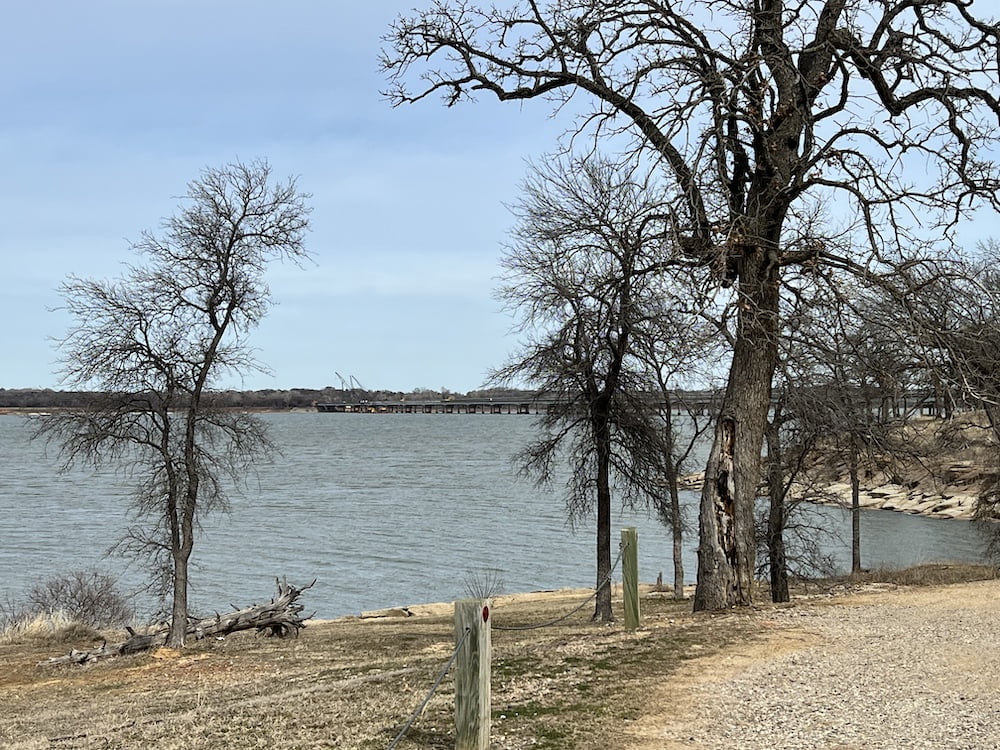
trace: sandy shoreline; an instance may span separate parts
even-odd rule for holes
[[[452,615],[454,608],[454,601],[449,602],[428,602],[388,607],[363,611],[358,614],[346,615],[330,620],[310,620],[311,623],[342,622],[350,622],[368,620],[381,620],[404,619],[411,617],[439,617]],[[502,607],[516,604],[520,605],[541,602],[553,603],[565,600],[581,602],[594,595],[593,589],[583,588],[560,588],[522,592],[498,594],[489,598],[494,607]],[[653,584],[640,584],[640,592],[644,595],[653,591]],[[613,593],[619,593],[620,585],[612,582]]]

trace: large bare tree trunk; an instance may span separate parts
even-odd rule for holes
[[[755,556],[754,507],[760,482],[761,452],[770,404],[772,381],[777,359],[778,294],[776,263],[767,260],[769,254],[761,247],[746,248],[740,258],[738,327],[728,382],[705,474],[699,517],[698,580],[694,604],[695,612],[752,604],[753,569]]]

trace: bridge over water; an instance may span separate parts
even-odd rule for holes
[[[536,415],[546,413],[557,402],[556,398],[539,394],[526,393],[515,396],[489,397],[478,398],[462,397],[433,400],[368,400],[362,399],[320,403],[315,404],[317,411],[327,413],[380,414],[453,414]],[[708,391],[679,393],[672,401],[676,410],[682,402],[685,409],[693,409],[700,413],[706,413],[716,401],[717,394]],[[649,399],[651,405],[664,405],[664,401],[650,394]]]
[[[360,398],[314,404],[317,411],[327,413],[380,414],[454,414],[535,415],[547,413],[557,402],[556,398],[542,394],[525,393],[495,397],[452,397],[434,400],[430,399],[369,400]],[[720,404],[722,393],[717,391],[678,391],[671,394],[671,408],[676,414],[690,411],[700,415],[708,414]],[[892,399],[893,411],[897,416],[918,414],[937,415],[943,413],[939,398],[931,391],[916,391]],[[648,393],[646,399],[651,407],[663,409],[666,403],[658,394]],[[869,398],[872,409],[885,408],[884,400],[878,396]]]

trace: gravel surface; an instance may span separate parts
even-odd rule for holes
[[[763,643],[695,662],[675,685],[665,685],[660,707],[670,719],[643,723],[635,748],[805,749],[1000,748],[1000,585],[996,581],[924,589],[899,589],[865,594],[759,612],[763,627],[772,633]]]

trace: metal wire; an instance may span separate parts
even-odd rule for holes
[[[620,543],[618,555],[609,572],[605,579],[600,585],[596,587],[594,593],[569,612],[553,620],[538,624],[518,626],[501,626],[494,623],[491,629],[503,631],[526,631],[545,628],[553,626],[567,619],[576,613],[598,596],[599,593],[605,586],[610,584],[614,572],[622,558],[624,549]]]
[[[455,648],[448,662],[444,667],[422,703],[413,713],[402,729],[389,745],[387,750],[393,750],[403,738],[426,707],[455,661],[462,646],[471,633],[471,629],[467,628]],[[594,593],[569,612],[553,620],[543,623],[521,626],[500,626],[495,624],[491,625],[492,629],[506,631],[523,631],[539,629],[553,626],[567,619],[585,606],[597,596],[603,587],[610,584],[614,573],[623,556],[624,548],[620,543],[617,557],[604,581],[596,588]]]
[[[413,713],[407,722],[399,733],[388,746],[387,750],[393,750],[409,730],[426,707],[455,661],[462,646],[471,633],[471,628],[466,628],[464,634],[457,644],[451,657],[439,675],[423,701],[420,705]]]

